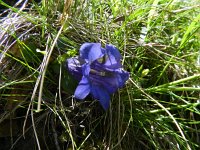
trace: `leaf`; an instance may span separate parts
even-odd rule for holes
[[[183,36],[182,40],[180,44],[179,49],[183,48],[187,41],[191,39],[191,38],[194,34],[200,27],[200,13],[191,23],[188,27],[184,35]]]

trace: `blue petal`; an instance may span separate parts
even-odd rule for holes
[[[90,74],[90,81],[94,84],[102,87],[110,94],[111,94],[117,91],[118,88],[122,88],[125,84],[125,83],[128,79],[129,77],[129,73],[125,71],[120,68],[121,69],[117,69],[112,71],[108,71],[104,70],[102,75],[92,74]]]
[[[106,57],[107,55],[106,63],[105,61],[104,66],[108,68],[113,69],[121,68],[122,66],[120,61],[122,57],[118,49],[114,46],[110,44],[106,45],[106,51],[107,53]]]
[[[84,59],[89,62],[93,62],[93,61],[98,59],[99,58],[103,57],[103,56],[105,52],[105,51],[102,47],[101,49],[101,44],[99,43],[85,43],[81,46],[80,51],[80,56],[83,60]]]
[[[108,55],[113,55],[115,57],[116,61],[120,61],[121,58],[122,60],[122,57],[119,51],[115,46],[111,44],[107,44],[106,47],[106,48]]]
[[[121,62],[116,60],[116,58],[112,55],[106,55],[109,57],[105,60],[107,61],[103,64],[103,67],[110,69],[117,69],[122,67]]]
[[[81,59],[77,57],[74,57],[67,59],[66,63],[66,67],[67,69],[76,79],[81,80],[82,76],[82,69],[81,65],[84,64],[84,60]]]
[[[90,64],[86,63],[83,65],[82,66],[82,71],[84,76],[89,77],[90,71]]]
[[[119,87],[118,79],[116,78],[119,77],[114,74],[112,74],[108,76],[107,75],[105,76],[100,76],[91,74],[90,77],[91,82],[96,85],[103,87],[105,90],[106,88],[106,91],[110,94],[114,93]]]
[[[97,99],[97,101],[98,99],[100,103],[105,110],[107,110],[109,106],[110,102],[110,98],[109,94],[105,89],[100,86],[94,85],[92,85],[91,94],[92,92],[93,97]]]
[[[116,77],[118,84],[118,88],[122,88],[125,84],[125,83],[129,78],[129,73],[128,72],[121,69],[117,69],[119,70],[116,70],[115,75],[116,73]]]
[[[75,98],[80,99],[84,99],[90,92],[90,84],[87,78],[83,76],[82,80],[80,81],[78,86],[75,91]]]

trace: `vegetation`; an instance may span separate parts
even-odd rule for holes
[[[188,1],[184,0],[88,0],[43,0],[38,3],[34,2],[20,1],[13,7],[0,0],[0,4],[8,9],[1,13],[0,26],[0,124],[0,149],[80,149],[121,149],[125,150],[138,149],[169,149],[194,150],[200,148],[200,72],[200,9],[199,0]],[[103,45],[110,43],[116,46],[120,51],[123,57],[122,63],[125,70],[130,71],[130,77],[124,88],[118,90],[112,97],[110,108],[106,112],[96,100],[89,96],[83,101],[74,99],[73,94],[78,82],[69,75],[65,65],[67,58],[78,55],[80,45],[85,42],[99,42]]]

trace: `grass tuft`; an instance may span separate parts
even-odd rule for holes
[[[200,149],[200,123],[199,119],[200,111],[200,81],[199,53],[200,42],[200,17],[199,0],[189,1],[167,0],[155,0],[145,1],[131,0],[127,1],[123,0],[78,0],[74,1],[56,0],[43,0],[39,3],[35,2],[21,1],[15,5],[11,6],[0,0],[1,6],[7,9],[1,13],[0,26],[0,132],[1,149],[64,149],[128,149],[192,149]],[[67,58],[78,55],[80,46],[83,42],[99,42],[103,45],[110,43],[118,47],[123,57],[122,63],[125,69],[130,72],[130,78],[124,88],[112,95],[111,105],[108,111],[104,111],[96,100],[88,96],[83,102],[74,99],[73,94],[78,82],[71,77],[66,70],[65,63]]]

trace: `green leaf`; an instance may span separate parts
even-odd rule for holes
[[[192,38],[190,37],[193,37],[194,33],[200,28],[200,13],[191,23],[187,29],[184,35],[183,36],[182,40],[179,47],[180,49],[183,48],[187,41],[188,41]]]

